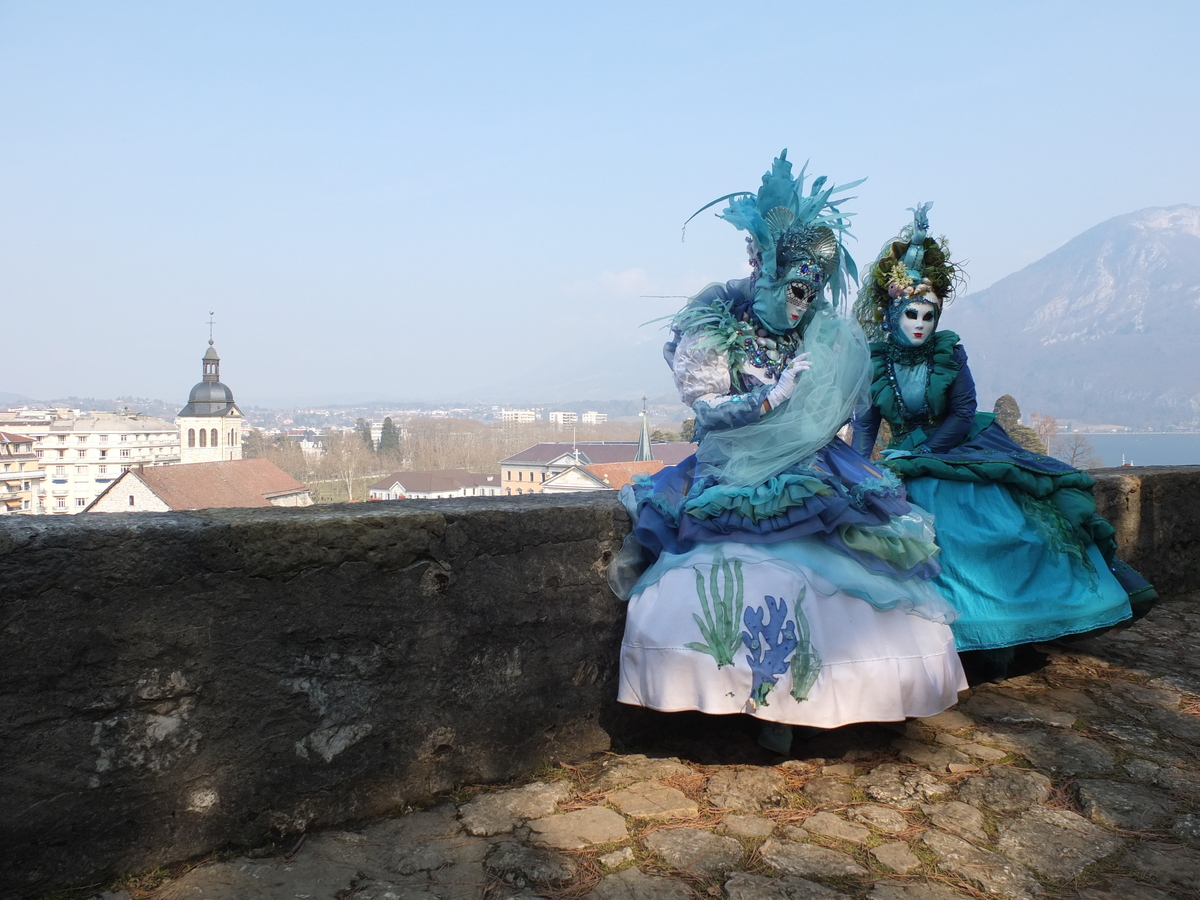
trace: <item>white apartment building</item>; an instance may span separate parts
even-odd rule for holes
[[[608,415],[595,411],[587,411],[583,413],[581,418],[582,424],[587,424],[594,425],[608,422]]]
[[[500,414],[502,423],[511,423],[526,424],[535,422],[537,418],[536,410],[530,409],[501,409]]]
[[[83,511],[109,484],[133,465],[161,466],[180,462],[180,438],[175,426],[162,419],[137,413],[112,413],[59,408],[0,412],[0,430],[17,432],[34,438],[34,452],[45,475],[38,487],[34,513],[73,514]]]
[[[578,415],[574,412],[562,411],[553,411],[549,413],[549,421],[557,426],[572,425],[577,423],[578,419]]]

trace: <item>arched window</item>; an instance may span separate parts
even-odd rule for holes
[[[207,446],[207,429],[200,429],[199,434],[199,446],[203,448]]]
[[[217,429],[213,428],[211,431],[211,446],[215,447],[219,446],[218,433]]]
[[[194,428],[189,428],[188,433],[188,447],[196,447],[196,432]]]

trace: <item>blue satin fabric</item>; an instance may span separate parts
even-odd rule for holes
[[[1110,626],[1131,617],[1129,598],[1094,543],[1085,546],[1086,561],[1055,549],[1017,503],[1010,488],[1000,483],[978,483],[923,477],[905,484],[912,501],[936,513],[942,572],[933,582],[961,616],[951,625],[959,651],[999,648],[1048,640]]]
[[[882,526],[912,510],[899,481],[852,451],[840,438],[834,438],[806,464],[787,469],[760,489],[769,494],[790,476],[800,483],[800,496],[782,502],[783,510],[764,519],[729,509],[704,519],[685,512],[709,491],[722,488],[714,477],[696,477],[697,460],[693,456],[631,486],[636,510],[633,536],[653,560],[663,553],[677,555],[687,553],[699,544],[729,541],[751,544],[771,544],[812,536],[869,570],[883,574],[930,578],[941,569],[932,558],[901,572],[880,557],[848,547],[838,529],[843,526]]]

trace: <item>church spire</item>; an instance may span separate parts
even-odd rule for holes
[[[648,415],[646,407],[646,398],[643,396],[642,426],[638,449],[633,461],[650,461],[654,459],[650,441],[650,434],[648,422]]]
[[[208,323],[210,327],[209,347],[202,359],[203,382],[219,382],[219,368],[220,358],[215,350],[213,337],[214,313],[210,311],[210,319]]]

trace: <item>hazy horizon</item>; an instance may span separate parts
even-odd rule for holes
[[[1198,130],[1191,44],[1200,9],[1184,2],[1149,5],[1132,17],[1117,3],[918,4],[899,18],[892,3],[764,4],[753,11],[717,3],[618,4],[580,10],[556,5],[400,7],[384,3],[213,2],[199,7],[123,2],[77,6],[0,2],[0,294],[7,309],[30,314],[20,340],[7,342],[0,391],[40,398],[137,396],[182,402],[198,377],[213,309],[223,376],[241,404],[262,407],[287,398],[320,406],[341,397],[514,402],[666,395],[672,390],[652,319],[672,313],[681,300],[640,295],[691,295],[710,282],[746,275],[743,235],[705,213],[679,238],[682,221],[705,202],[733,190],[753,189],[778,150],[841,183],[867,175],[854,202],[855,256],[864,266],[907,219],[906,207],[933,199],[932,229],[948,235],[977,292],[1107,219],[1147,207],[1200,203],[1200,178],[1192,159]]]

